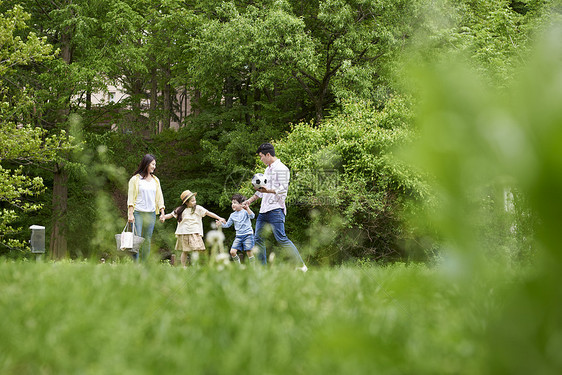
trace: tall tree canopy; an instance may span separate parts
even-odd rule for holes
[[[56,160],[58,152],[68,148],[69,144],[64,132],[54,135],[48,136],[43,128],[32,126],[34,121],[35,107],[33,88],[20,85],[19,71],[33,69],[36,64],[54,59],[54,48],[46,42],[45,38],[39,38],[35,33],[27,31],[27,26],[30,16],[21,6],[17,5],[3,12],[0,18],[0,206],[1,210],[0,223],[0,244],[12,249],[21,249],[25,247],[23,242],[15,240],[12,236],[20,230],[11,226],[19,215],[37,210],[41,206],[28,199],[44,190],[43,179],[24,173],[23,166],[33,163],[47,162]]]

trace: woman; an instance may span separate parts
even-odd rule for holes
[[[142,261],[146,261],[149,257],[151,240],[156,218],[156,213],[160,211],[160,221],[164,222],[165,209],[163,196],[159,179],[153,175],[156,165],[156,161],[154,155],[146,154],[141,161],[138,168],[129,181],[128,188],[128,223],[134,223],[137,234],[145,239],[139,252]],[[134,254],[134,259],[138,261],[138,254]]]

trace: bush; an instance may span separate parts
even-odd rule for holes
[[[410,169],[396,160],[393,154],[395,149],[411,142],[413,135],[411,124],[411,111],[406,98],[394,96],[380,112],[369,102],[346,102],[341,111],[317,126],[302,123],[295,126],[285,139],[275,143],[278,155],[292,170],[291,185],[288,200],[290,206],[297,206],[301,217],[309,215],[312,220],[309,233],[310,251],[320,259],[331,253],[330,262],[338,262],[350,257],[390,260],[406,256],[403,245],[413,234],[406,224],[404,213],[409,201],[419,199],[428,194],[422,179]],[[333,235],[327,236],[325,240],[317,239],[320,226],[326,226]]]

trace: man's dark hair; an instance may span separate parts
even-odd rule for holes
[[[241,194],[237,193],[232,196],[231,200],[234,200],[241,204],[246,200],[246,197]]]
[[[272,156],[275,156],[275,152],[274,147],[271,143],[262,143],[258,148],[256,152],[257,154],[262,153],[263,155],[267,155],[268,153]]]

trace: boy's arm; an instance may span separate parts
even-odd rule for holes
[[[251,219],[252,219],[256,216],[255,215],[251,209],[250,209],[248,205],[244,206],[244,208],[248,214],[250,218]]]
[[[256,194],[254,194],[248,199],[242,203],[242,205],[247,206],[248,206],[258,199],[261,198]]]
[[[225,224],[219,223],[221,222],[217,220],[217,225],[221,225],[223,228],[227,228],[231,226],[232,226],[233,222],[232,217],[232,215],[231,215]]]

